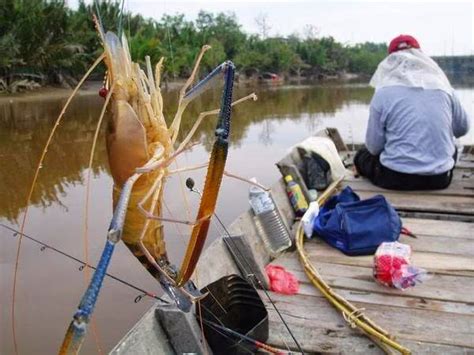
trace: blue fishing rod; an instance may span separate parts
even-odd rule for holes
[[[114,212],[107,234],[107,239],[99,262],[88,287],[77,309],[69,326],[59,352],[61,354],[65,354],[78,353],[82,345],[87,330],[87,326],[91,319],[106,272],[116,245],[121,239],[127,208],[134,183],[135,183],[142,174],[134,173],[126,182],[121,192],[119,200]]]

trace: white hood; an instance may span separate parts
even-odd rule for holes
[[[395,52],[386,57],[379,65],[369,84],[377,89],[389,86],[400,86],[417,87],[425,89],[438,89],[444,91],[450,95],[452,95],[454,91],[449,82],[446,76],[437,63],[419,49],[412,48]]]

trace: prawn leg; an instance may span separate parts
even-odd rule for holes
[[[155,260],[145,248],[141,247],[142,251],[158,272],[160,282],[167,293],[176,303],[178,307],[184,311],[188,311],[193,302],[205,296],[198,291],[190,279],[196,266],[207,236],[211,218],[214,213],[218,194],[223,175],[228,151],[232,102],[232,96],[235,68],[233,62],[227,61],[218,66],[207,76],[188,91],[184,96],[184,100],[192,100],[210,87],[219,78],[220,74],[224,74],[224,87],[218,121],[215,132],[216,138],[210,158],[203,195],[186,253],[184,260],[178,273],[165,257]],[[138,169],[135,171],[148,172],[157,168],[149,165],[146,169]]]
[[[152,164],[141,167],[135,169],[135,172],[140,173],[147,173],[157,169],[160,167],[167,166],[180,154],[191,147],[193,145],[190,142],[197,129],[200,125],[205,117],[217,114],[220,112],[220,108],[215,110],[200,113],[196,121],[187,136],[183,140],[178,147],[173,155],[165,162],[156,162]],[[250,94],[237,100],[231,104],[232,107],[250,99],[256,102],[257,98],[255,93]],[[192,170],[198,170],[196,169],[207,167],[208,163],[203,165]]]
[[[223,174],[228,177],[235,179],[260,188],[266,191],[270,191],[270,188],[266,187],[259,183],[251,180],[247,178],[230,172],[225,170]],[[197,165],[184,167],[174,170],[169,171],[169,175],[173,175],[173,174],[191,171],[202,169],[208,167],[208,162],[203,164]],[[174,222],[186,224],[193,225],[197,222],[187,222],[174,220],[170,220],[162,219],[164,221]],[[148,218],[154,218],[153,216]]]

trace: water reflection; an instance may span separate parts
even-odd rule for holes
[[[42,100],[5,102],[0,105],[0,147],[2,166],[0,173],[0,215],[12,222],[16,222],[20,213],[25,206],[26,198],[34,170],[56,118],[65,102],[65,99]],[[312,116],[319,113],[333,114],[343,106],[351,102],[368,103],[373,90],[364,87],[281,87],[258,90],[259,101],[249,102],[235,108],[232,125],[231,143],[234,148],[239,146],[252,124],[262,123],[259,140],[263,146],[272,144],[275,121],[291,119],[297,123],[307,115]],[[91,144],[103,100],[96,95],[86,95],[77,97],[73,102],[55,136],[40,174],[32,201],[34,205],[48,206],[54,202],[61,204],[61,199],[68,187],[84,183],[81,172],[86,168]],[[199,112],[215,108],[220,96],[219,90],[208,93],[192,104],[184,117],[179,138],[182,139],[191,128]],[[208,152],[214,139],[215,117],[204,121],[194,138],[202,143]],[[95,155],[94,174],[107,170],[106,150],[103,137],[100,137]],[[177,91],[165,92],[165,114],[169,122],[176,109]],[[250,89],[237,89],[235,97],[244,96]]]
[[[2,168],[0,172],[0,215],[11,221],[16,221],[20,212],[25,206],[26,199],[33,174],[56,117],[59,113],[65,100],[29,102],[16,102],[9,104],[3,104],[0,109],[0,150],[2,158]],[[80,96],[71,107],[51,144],[32,199],[32,204],[46,206],[54,202],[60,203],[60,196],[64,195],[69,185],[83,184],[81,171],[87,167],[88,156],[97,118],[97,113],[100,109],[100,101]],[[106,154],[104,144],[99,144],[96,154],[98,164],[94,166],[94,174],[106,168]]]

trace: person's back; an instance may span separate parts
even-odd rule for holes
[[[359,151],[354,160],[356,168],[362,175],[368,177],[374,184],[387,188],[404,190],[421,189],[435,189],[447,187],[451,180],[451,171],[454,166],[456,149],[454,139],[467,133],[469,126],[469,120],[447,79],[439,67],[427,56],[417,49],[420,45],[410,36],[399,36],[391,44],[389,50],[390,55],[380,64],[371,81],[376,90],[370,106],[370,113],[366,137],[366,147]],[[404,44],[402,53],[390,54],[402,49],[393,48],[394,45]],[[409,46],[412,42],[416,46]]]
[[[371,110],[376,111],[371,113],[371,118],[379,121],[368,127],[366,142],[368,150],[375,155],[380,153],[380,160],[383,165],[396,171],[410,174],[431,175],[444,173],[453,168],[455,148],[453,136],[457,137],[468,129],[462,124],[468,121],[462,117],[463,112],[458,99],[440,90],[427,90],[419,88],[396,86],[382,88],[377,91],[372,99]],[[379,140],[375,129],[376,125],[383,125],[385,131],[384,144]]]

